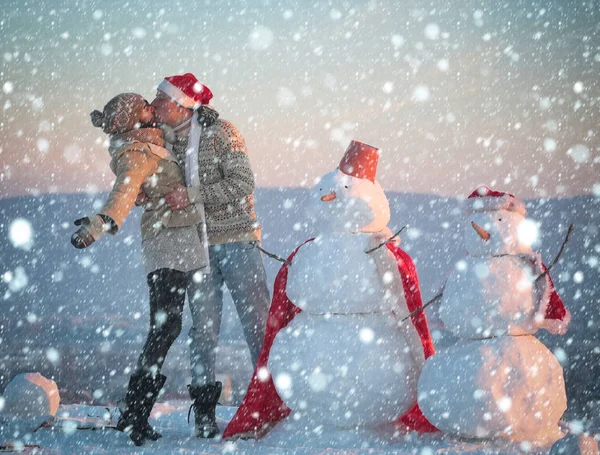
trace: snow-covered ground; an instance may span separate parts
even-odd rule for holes
[[[159,441],[148,443],[142,447],[135,447],[126,435],[113,429],[102,429],[109,422],[114,422],[115,409],[77,405],[62,405],[52,426],[41,428],[33,433],[14,437],[14,425],[0,423],[0,447],[6,446],[8,441],[13,441],[15,450],[22,449],[25,453],[51,455],[112,454],[154,454],[219,455],[226,454],[271,455],[305,455],[320,454],[334,455],[391,454],[422,455],[487,454],[518,455],[523,454],[540,455],[549,453],[550,447],[539,447],[526,443],[458,441],[437,435],[424,435],[418,438],[413,434],[401,434],[391,429],[383,429],[379,433],[333,430],[325,427],[309,428],[300,421],[281,422],[261,441],[252,440],[228,442],[217,439],[211,440],[196,439],[192,434],[192,424],[187,423],[188,402],[157,403],[153,411],[151,422],[164,436]],[[235,412],[235,407],[218,406],[217,411],[219,425],[222,430]]]

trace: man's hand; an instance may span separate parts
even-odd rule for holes
[[[175,211],[180,210],[190,205],[191,205],[188,195],[186,186],[180,184],[177,184],[168,186],[174,190],[165,195],[165,199],[170,208]]]
[[[135,203],[136,206],[142,206],[146,204],[149,200],[148,196],[146,194],[143,189],[140,188],[140,190],[136,198]]]

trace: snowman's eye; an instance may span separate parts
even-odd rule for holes
[[[499,218],[498,221],[502,221],[502,218]]]
[[[345,188],[348,189],[348,187],[349,186],[345,185]]]

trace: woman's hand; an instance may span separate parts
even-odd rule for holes
[[[165,195],[165,200],[171,209],[171,210],[175,211],[180,210],[190,205],[191,205],[188,195],[186,186],[180,184],[177,184],[168,186],[174,190]]]

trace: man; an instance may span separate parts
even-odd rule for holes
[[[199,234],[207,240],[210,266],[208,273],[196,273],[189,276],[187,288],[193,323],[190,333],[192,383],[188,387],[193,404],[197,437],[214,437],[218,432],[215,415],[215,409],[221,390],[221,383],[215,381],[215,359],[222,312],[224,286],[229,290],[241,321],[245,337],[249,347],[253,364],[256,365],[264,335],[270,300],[262,258],[258,249],[261,236],[261,228],[254,211],[253,194],[255,187],[254,175],[249,162],[244,138],[233,124],[220,118],[218,113],[208,105],[213,93],[189,72],[181,76],[167,77],[159,84],[156,97],[151,104],[154,108],[156,121],[174,130],[173,152],[185,170],[187,186],[178,185],[164,198],[173,211],[195,203],[205,214],[205,231]]]

